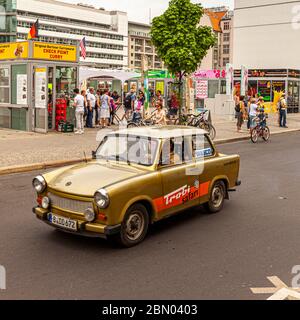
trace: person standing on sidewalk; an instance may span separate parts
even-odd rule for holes
[[[288,128],[286,124],[287,118],[287,103],[285,98],[285,94],[283,93],[280,99],[279,111],[280,115],[280,127]]]
[[[96,97],[94,93],[94,89],[92,86],[89,90],[89,92],[87,95],[87,106],[88,110],[87,121],[87,128],[93,128],[93,117],[96,104]]]
[[[242,125],[243,125],[246,114],[245,106],[244,101],[244,97],[242,96],[237,100],[236,101],[236,107],[235,107],[237,122],[237,132],[241,132]]]
[[[75,99],[74,100],[75,113],[76,121],[76,129],[75,134],[83,134],[84,132],[84,97],[80,92],[78,88],[77,87],[74,91],[74,92],[76,95]]]
[[[100,108],[101,104],[100,103],[101,95],[101,91],[99,90],[97,90],[96,97],[95,114],[95,127],[98,128],[99,128],[100,124]]]
[[[102,128],[106,128],[108,126],[110,117],[110,111],[111,99],[112,99],[109,95],[109,91],[106,89],[101,97],[101,107],[100,112],[101,126]]]

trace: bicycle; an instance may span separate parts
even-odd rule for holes
[[[153,126],[155,125],[155,121],[151,118],[155,115],[153,113],[151,117],[149,118],[151,119],[143,119],[142,115],[134,120],[133,121],[133,116],[131,119],[128,123],[127,126],[127,128],[132,128],[144,126]]]
[[[266,115],[263,119],[255,118],[255,120],[257,123],[257,125],[252,129],[251,134],[251,140],[253,143],[257,143],[260,136],[263,140],[267,142],[270,138],[270,130],[268,126],[266,124],[266,117],[267,119]]]
[[[179,125],[180,122],[183,125],[197,127],[204,130],[208,132],[212,140],[214,140],[216,136],[216,130],[214,126],[205,118],[205,116],[208,111],[206,110],[197,115],[191,114],[183,115],[185,114],[181,115],[181,121],[179,121],[179,118],[176,119],[175,124],[175,125]]]

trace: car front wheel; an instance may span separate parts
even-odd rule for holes
[[[217,181],[214,185],[211,192],[209,202],[205,204],[205,208],[208,213],[216,213],[222,210],[223,209],[224,203],[226,196],[226,187],[223,181]]]
[[[114,242],[118,242],[121,246],[129,248],[134,246],[142,242],[146,236],[148,231],[149,223],[149,216],[146,208],[141,204],[135,204],[129,208],[124,218],[123,222],[121,226],[121,230],[119,234],[113,238]]]

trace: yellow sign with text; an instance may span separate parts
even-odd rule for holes
[[[75,46],[61,45],[38,42],[34,42],[33,45],[33,58],[36,59],[44,60],[61,61],[76,62],[77,60],[77,47]]]
[[[27,42],[18,42],[16,43],[0,43],[0,60],[23,59],[29,58],[28,57],[29,49],[28,50],[29,47]]]

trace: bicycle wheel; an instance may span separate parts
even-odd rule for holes
[[[257,143],[258,141],[259,134],[257,130],[257,128],[254,128],[251,133],[251,140],[253,143]]]
[[[208,131],[210,136],[212,140],[214,140],[216,136],[216,131],[215,127],[211,124],[209,124],[209,131]]]
[[[133,122],[129,122],[127,126],[127,128],[135,128],[139,126],[137,123]]]
[[[263,136],[262,136],[264,141],[268,141],[270,138],[270,131],[269,127],[265,127],[263,130]]]

